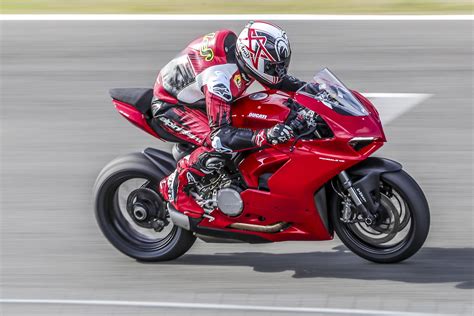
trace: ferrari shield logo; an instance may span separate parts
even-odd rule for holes
[[[233,79],[234,82],[237,87],[239,88],[241,87],[242,79],[240,74],[236,74]]]

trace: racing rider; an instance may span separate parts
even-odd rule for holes
[[[270,128],[253,131],[249,129],[234,128],[231,123],[230,109],[233,101],[241,96],[255,79],[264,86],[293,93],[306,83],[287,74],[291,53],[290,45],[286,33],[279,27],[266,22],[258,21],[248,23],[238,37],[231,30],[222,30],[207,34],[193,41],[160,71],[154,87],[154,97],[152,102],[153,126],[157,133],[172,141],[193,144],[197,149],[177,163],[177,170],[160,182],[160,191],[164,198],[176,208],[189,215],[197,217],[203,215],[203,210],[199,204],[184,191],[188,184],[223,166],[222,157],[229,159],[236,152],[289,141],[293,136],[293,129],[287,124],[278,124]],[[301,114],[304,109],[300,107],[295,111]]]

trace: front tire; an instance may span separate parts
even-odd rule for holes
[[[430,220],[429,206],[423,192],[416,182],[405,171],[401,170],[396,172],[390,172],[381,175],[381,187],[390,189],[395,198],[395,203],[391,202],[389,192],[381,195],[381,204],[386,208],[396,207],[387,218],[385,222],[381,223],[381,227],[370,227],[360,223],[354,224],[344,223],[341,218],[342,199],[334,193],[331,203],[331,220],[338,236],[349,249],[361,257],[377,263],[394,263],[402,261],[414,255],[423,245],[429,232]],[[398,241],[394,238],[403,232],[407,234]],[[382,235],[383,230],[389,231],[391,227],[392,229],[388,234]],[[395,240],[394,244],[388,244],[387,240]],[[395,204],[399,204],[398,208]]]
[[[193,233],[173,224],[169,219],[160,196],[156,192],[159,182],[172,170],[160,170],[141,153],[133,153],[116,159],[111,162],[102,170],[97,179],[94,189],[95,211],[96,219],[101,230],[113,246],[126,255],[141,261],[162,261],[175,259],[189,250],[196,238]],[[156,218],[169,222],[160,233],[151,227]],[[140,208],[135,219],[132,204],[136,202],[138,198],[142,199],[139,204]],[[151,218],[143,218],[145,214]]]

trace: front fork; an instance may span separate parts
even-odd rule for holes
[[[359,190],[354,190],[353,184],[346,171],[342,171],[338,176],[339,179],[342,184],[343,188],[347,190],[358,211],[363,215],[365,223],[370,226],[372,225],[375,219],[374,215],[369,211],[362,201],[366,201],[364,194]]]

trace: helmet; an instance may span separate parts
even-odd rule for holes
[[[279,83],[286,74],[290,62],[291,52],[290,45],[286,33],[279,27],[266,22],[257,21],[255,22],[250,22],[238,36],[236,44],[236,58],[239,65],[244,72],[260,82],[268,86],[273,86]]]

